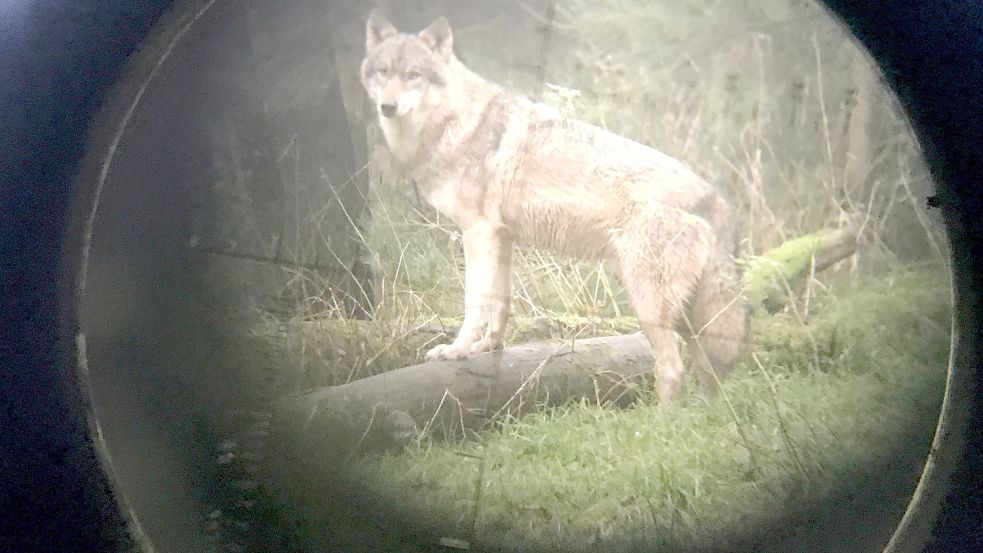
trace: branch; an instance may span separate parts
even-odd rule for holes
[[[826,229],[788,241],[762,255],[743,260],[745,293],[749,303],[753,307],[762,306],[772,312],[785,305],[787,299],[786,284],[793,285],[802,280],[811,272],[819,272],[854,254],[860,230],[860,220],[855,218],[851,220],[843,227],[835,229]]]

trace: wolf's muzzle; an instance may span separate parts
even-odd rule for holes
[[[394,117],[396,115],[398,107],[396,103],[385,103],[380,105],[380,110],[383,116],[390,118]]]

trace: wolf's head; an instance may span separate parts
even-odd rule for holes
[[[366,55],[361,67],[361,80],[381,116],[388,118],[402,117],[424,104],[433,105],[440,101],[441,94],[447,82],[447,72],[453,56],[452,45],[452,33],[447,18],[439,17],[425,29],[416,35],[401,33],[374,8],[367,21]]]

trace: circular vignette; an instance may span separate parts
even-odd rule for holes
[[[980,253],[979,226],[981,207],[976,189],[981,168],[981,88],[983,37],[983,17],[978,10],[951,1],[928,3],[898,0],[887,5],[843,0],[824,0],[826,7],[836,13],[876,61],[884,77],[900,101],[920,143],[938,190],[937,195],[926,199],[927,205],[942,210],[952,253],[953,327],[950,358],[942,409],[931,448],[919,482],[900,523],[884,552],[944,551],[965,550],[981,536],[978,526],[980,477],[975,461],[980,454],[980,427],[969,422],[980,417],[980,311],[979,267]]]
[[[169,2],[139,2],[98,12],[92,0],[73,3],[85,17],[65,8],[27,31],[9,33],[8,63],[20,69],[31,67],[33,74],[6,84],[12,90],[2,98],[6,146],[3,175],[4,355],[5,373],[0,391],[0,432],[3,436],[2,470],[9,478],[2,493],[6,512],[0,525],[1,545],[46,544],[45,549],[128,550],[138,547],[126,537],[127,508],[113,505],[112,481],[97,469],[100,449],[97,428],[89,426],[88,403],[78,384],[85,379],[84,351],[76,350],[78,285],[76,278],[84,264],[84,222],[94,206],[94,190],[77,191],[72,219],[64,214],[72,201],[74,169],[82,155],[79,139],[106,90],[120,73],[126,51],[138,43]],[[907,111],[941,192],[933,202],[944,211],[954,257],[955,333],[944,408],[930,458],[915,496],[888,549],[892,551],[951,550],[980,536],[976,523],[980,477],[973,465],[980,448],[980,430],[965,423],[979,415],[979,396],[972,393],[978,380],[980,291],[976,282],[980,255],[977,227],[981,211],[973,190],[981,170],[980,150],[981,62],[983,51],[980,15],[953,2],[926,3],[904,0],[873,4],[855,0],[828,0],[827,5],[845,21],[872,54]],[[56,50],[74,48],[73,38],[131,23],[131,33],[111,41],[90,40],[95,49],[68,54]],[[108,50],[108,66],[80,84],[62,79],[90,66]],[[144,51],[152,51],[175,32],[175,28],[152,30]],[[147,73],[146,59],[137,56],[129,65]],[[82,97],[81,105],[55,101],[65,95]],[[207,2],[187,2],[182,8],[189,13]],[[3,26],[26,14],[12,9]],[[102,456],[103,469],[111,474],[111,460]],[[173,16],[172,25],[188,23],[183,16]],[[54,86],[35,86],[45,76]],[[116,90],[117,99],[137,91]],[[48,147],[29,148],[54,137]],[[57,239],[68,228],[64,245]],[[58,35],[66,25],[73,33]]]

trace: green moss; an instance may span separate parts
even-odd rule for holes
[[[783,304],[786,294],[785,283],[792,283],[801,275],[806,273],[814,255],[823,244],[821,235],[812,234],[790,240],[760,256],[756,256],[742,261],[744,268],[743,279],[748,300],[752,306],[763,306],[769,309]]]
[[[951,323],[951,293],[946,275],[938,270],[911,270],[883,276],[865,278],[840,296],[832,296],[814,306],[814,314],[801,324],[794,312],[786,311],[771,316],[754,318],[752,331],[755,351],[778,366],[789,369],[814,369],[861,372],[906,359],[922,362],[941,358],[949,348],[948,336]]]

